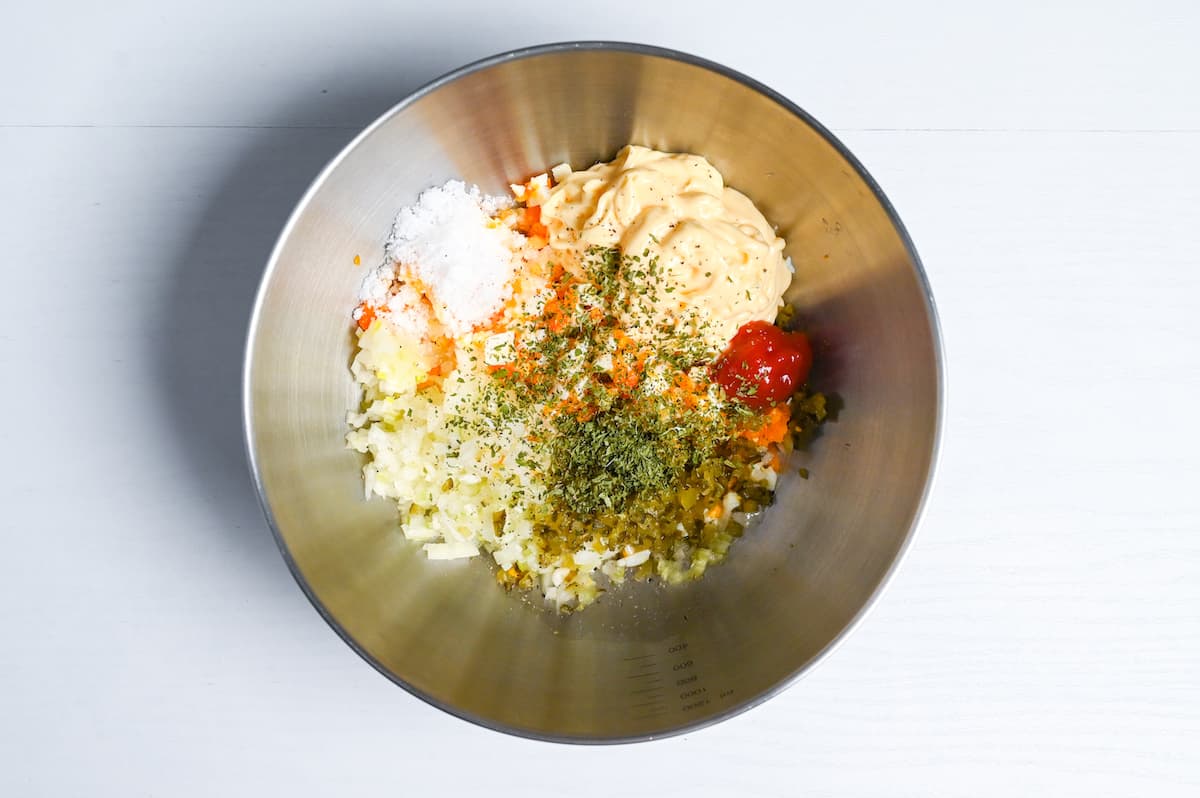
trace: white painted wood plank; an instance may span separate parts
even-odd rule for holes
[[[1200,6],[1188,0],[1069,2],[946,3],[941,0],[874,0],[853,3],[695,0],[684,5],[613,0],[559,7],[529,0],[406,3],[378,0],[286,4],[232,0],[168,3],[126,0],[97,4],[59,1],[16,5],[0,27],[0,66],[6,76],[0,124],[197,125],[361,125],[364,91],[383,88],[367,105],[373,117],[418,83],[475,58],[535,43],[590,38],[648,42],[690,51],[751,74],[791,97],[834,128],[1200,129],[1200,80],[1195,43],[1200,35]]]

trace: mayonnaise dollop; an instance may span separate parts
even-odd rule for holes
[[[722,350],[741,325],[754,320],[773,321],[793,273],[783,254],[784,242],[746,195],[726,186],[720,173],[704,157],[688,154],[672,154],[632,145],[624,147],[613,160],[581,171],[554,170],[557,183],[542,197],[541,220],[546,226],[551,246],[560,249],[619,246],[625,254],[657,256],[665,283],[675,287],[657,302],[658,323],[670,323],[689,316],[704,323],[703,335],[716,352]]]

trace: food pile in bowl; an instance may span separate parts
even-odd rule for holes
[[[349,415],[348,445],[368,456],[363,470],[366,493],[397,502],[402,532],[435,560],[490,555],[501,585],[539,593],[565,613],[585,607],[631,578],[677,583],[701,577],[774,499],[776,480],[794,446],[826,419],[826,398],[806,387],[813,349],[781,299],[794,278],[783,240],[750,199],[726,185],[720,173],[703,157],[627,145],[612,160],[576,172],[566,163],[512,186],[512,197],[487,196],[457,180],[427,190],[397,215],[383,263],[367,275],[353,317],[358,344],[351,370],[362,392],[362,406]]]

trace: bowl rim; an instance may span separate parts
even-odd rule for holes
[[[400,100],[363,129],[322,168],[296,204],[272,248],[257,289],[247,327],[242,376],[242,407],[245,453],[258,500],[272,534],[294,580],[323,619],[350,648],[387,679],[424,702],[448,714],[485,728],[527,739],[557,743],[603,745],[643,742],[677,736],[715,725],[757,707],[790,687],[824,661],[863,621],[886,590],[910,550],[936,480],[942,444],[947,395],[945,355],[940,323],[928,277],[911,237],[895,209],[875,179],[839,139],[805,110],[768,86],[740,72],[713,61],[678,50],[639,43],[599,40],[580,40],[526,46],[479,59],[437,77]],[[508,62],[554,54],[599,51],[627,53],[671,60],[710,71],[733,80],[766,97],[807,124],[842,156],[869,188],[896,231],[911,260],[924,300],[931,333],[936,375],[935,420],[928,473],[911,522],[898,551],[874,590],[845,626],[808,661],[765,690],[719,713],[653,733],[613,736],[591,736],[548,733],[504,723],[460,709],[413,686],[387,668],[360,645],[321,602],[293,558],[270,507],[254,445],[255,438],[251,384],[255,342],[266,291],[287,240],[312,199],[339,164],[370,135],[418,100],[466,76]]]

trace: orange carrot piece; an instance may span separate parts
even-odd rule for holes
[[[760,445],[764,446],[781,442],[787,436],[790,411],[786,405],[777,405],[768,412],[766,421],[760,428],[742,430],[740,435]]]
[[[376,311],[374,307],[366,303],[359,305],[361,312],[356,323],[361,330],[365,331],[369,328],[376,317]]]

